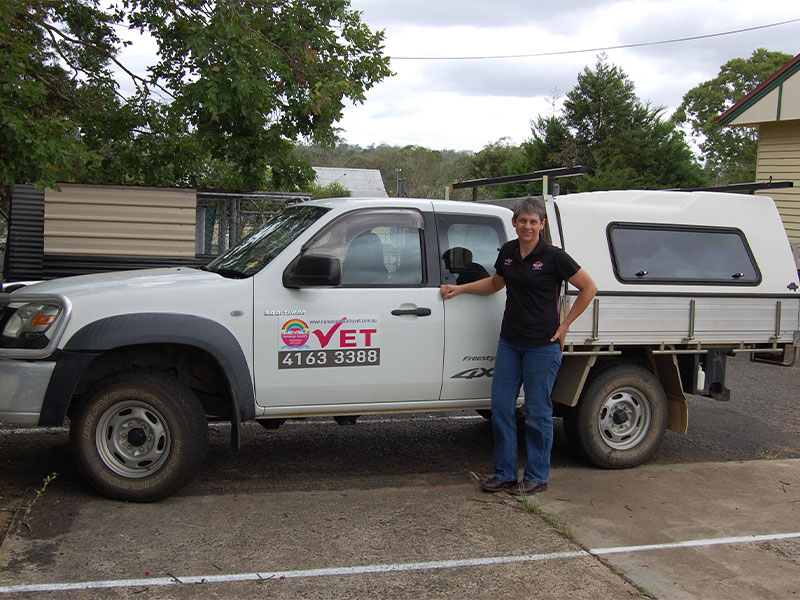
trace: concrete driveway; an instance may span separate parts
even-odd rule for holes
[[[481,494],[475,480],[491,469],[491,427],[470,415],[402,416],[364,419],[354,427],[338,427],[330,421],[295,421],[272,433],[248,423],[241,455],[233,457],[227,448],[228,429],[215,427],[205,471],[179,495],[150,506],[113,502],[95,495],[80,479],[69,456],[65,430],[7,432],[0,436],[0,476],[9,490],[29,488],[23,502],[7,495],[0,508],[19,505],[10,534],[0,546],[0,598],[297,598],[642,598],[800,598],[800,458],[800,423],[796,367],[788,370],[736,361],[730,373],[735,399],[722,406],[690,398],[693,419],[689,436],[668,435],[651,464],[625,471],[591,470],[570,456],[558,431],[550,489],[524,503],[510,496]],[[43,476],[54,471],[59,476],[37,497]]]
[[[790,598],[800,594],[800,459],[646,466],[621,472],[577,467],[554,469],[549,490],[524,502],[506,494],[484,495],[468,473],[462,483],[438,482],[432,477],[383,476],[380,487],[347,484],[339,489],[272,490],[260,492],[202,493],[204,485],[194,485],[187,494],[149,505],[122,503],[101,499],[79,485],[52,485],[23,517],[26,523],[0,545],[0,597],[119,598],[257,597],[262,598],[609,598]]]

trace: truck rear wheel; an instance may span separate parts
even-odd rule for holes
[[[208,446],[208,427],[203,408],[192,391],[172,375],[129,372],[102,380],[72,418],[70,436],[71,447],[80,470],[93,487],[110,498],[151,503],[175,493],[192,479],[204,461]]]
[[[656,449],[666,430],[668,411],[666,396],[658,380],[653,373],[638,365],[617,365],[608,368],[594,379],[583,392],[579,404],[566,418],[565,427],[570,441],[578,443],[580,449],[591,463],[602,468],[629,468],[645,462]]]

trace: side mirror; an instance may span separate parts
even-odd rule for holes
[[[302,255],[297,259],[289,264],[283,275],[283,286],[289,288],[298,288],[316,286],[338,286],[341,279],[341,267],[340,260],[334,256],[324,255]]]

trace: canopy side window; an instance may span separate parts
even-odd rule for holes
[[[662,225],[631,223],[612,223],[606,228],[615,274],[618,280],[625,283],[654,283],[724,285],[742,285],[755,286],[761,282],[761,273],[743,232],[735,228],[722,228],[676,225]]]

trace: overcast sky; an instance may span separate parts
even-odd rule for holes
[[[477,150],[504,137],[517,144],[530,137],[530,120],[553,111],[552,97],[562,97],[576,85],[578,74],[587,66],[594,66],[601,48],[704,36],[745,29],[760,29],[690,41],[605,50],[610,62],[619,66],[633,80],[638,97],[673,112],[689,89],[716,76],[721,65],[735,57],[748,57],[759,47],[794,55],[800,53],[800,0],[562,0],[543,3],[532,0],[351,0],[352,9],[359,10],[372,30],[385,30],[385,54],[390,56],[394,74],[368,92],[365,104],[347,107],[339,124],[343,140],[366,147],[371,144],[418,145],[434,149]],[[120,34],[137,42],[122,53],[123,62],[142,75],[156,52],[154,42],[120,30]],[[441,57],[488,57],[525,55],[564,52],[558,55],[468,60],[419,60]],[[792,23],[768,27],[763,26],[795,19]],[[124,76],[120,78],[123,88],[129,84]]]
[[[486,145],[507,136],[515,145],[530,137],[530,119],[552,113],[551,97],[565,94],[575,86],[579,71],[596,63],[597,51],[538,57],[470,60],[412,60],[408,57],[459,57],[523,55],[609,47],[707,35],[800,19],[800,2],[793,0],[568,0],[544,3],[521,0],[352,0],[352,8],[363,12],[363,20],[374,30],[386,30],[385,53],[392,58],[391,67],[396,74],[368,91],[366,103],[347,108],[340,124],[345,141],[363,146],[382,143],[478,151]],[[716,76],[721,65],[734,57],[748,57],[759,47],[795,55],[800,53],[800,20],[794,23],[705,39],[632,48],[607,50],[608,61],[621,67],[633,82],[640,99],[674,110],[689,89]]]

